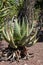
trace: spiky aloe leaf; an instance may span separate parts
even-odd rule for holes
[[[2,31],[3,33],[3,35],[5,39],[5,41],[6,39],[9,43],[10,39],[8,32],[4,27]]]
[[[31,34],[34,28],[34,21],[32,24],[32,27],[29,29],[28,36]]]
[[[34,40],[33,45],[38,41],[38,38]]]
[[[24,19],[23,17],[23,19],[21,29],[21,33],[22,39],[26,34],[27,30],[25,29],[27,29],[27,25]]]
[[[35,33],[33,33],[35,34],[30,37],[30,41],[34,39],[36,37],[38,30],[38,28]]]
[[[17,19],[14,23],[14,38],[15,36],[16,40],[20,40],[21,39],[21,35],[20,30],[21,29],[17,21]]]
[[[13,7],[5,7],[7,8],[0,9],[0,12],[3,12]]]

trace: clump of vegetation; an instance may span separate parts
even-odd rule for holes
[[[1,1],[2,5],[0,4],[1,5],[0,12],[0,30],[2,33],[3,39],[7,41],[9,43],[10,49],[11,47],[13,51],[13,49],[18,49],[22,47],[24,50],[26,45],[27,46],[35,44],[37,42],[38,38],[36,39],[37,34],[38,30],[35,23],[32,21],[32,22],[30,25],[28,19],[27,20],[27,16],[23,17],[21,21],[20,18],[18,21],[18,15],[20,11],[20,10],[23,6],[24,0],[18,0],[18,2],[14,0],[1,0],[0,3]],[[14,21],[13,23],[12,19],[16,14],[16,19],[15,17]],[[18,52],[14,54],[18,54],[20,52],[16,51]],[[22,23],[21,24],[21,22],[22,22]],[[22,51],[21,52],[22,54]],[[13,56],[13,53],[12,54]],[[21,54],[19,54],[19,55],[20,55]],[[17,56],[18,55],[16,55],[16,56]],[[13,57],[14,59],[14,56]]]
[[[22,25],[20,21],[18,21],[17,17],[14,22],[10,23],[9,27],[7,23],[5,26],[4,26],[2,31],[3,37],[9,44],[9,47],[14,51],[16,48],[16,52],[12,52],[12,54],[10,58],[13,57],[13,60],[16,56],[16,60],[20,60],[18,59],[22,57],[22,55],[26,56],[27,59],[29,55],[27,51],[26,50],[26,46],[30,46],[35,44],[37,42],[38,38],[36,38],[37,36],[38,29],[35,28],[36,24],[34,24],[34,21],[31,26],[28,24],[27,25],[28,21],[27,19],[26,22],[24,18],[23,17],[22,23]],[[22,53],[23,50],[24,53]],[[9,59],[8,57],[7,61]],[[15,57],[14,55],[15,53]],[[10,52],[11,52],[11,51],[10,50]],[[13,55],[13,53],[14,53],[14,54]]]

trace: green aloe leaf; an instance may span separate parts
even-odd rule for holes
[[[17,40],[21,39],[20,27],[17,21],[17,19],[14,24],[14,36]]]
[[[33,36],[30,37],[30,40],[32,40],[36,37],[38,30],[39,29],[37,29]]]
[[[29,31],[28,36],[31,34],[34,28],[34,23],[33,21],[32,26]]]
[[[26,31],[27,27],[27,26],[25,22],[24,17],[23,19],[21,29],[21,34],[22,38],[26,35],[27,29]]]

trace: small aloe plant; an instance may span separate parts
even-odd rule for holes
[[[34,28],[35,24],[33,22],[30,28],[30,26],[29,25],[27,20],[26,22],[24,18],[23,17],[22,24],[21,24],[19,20],[19,23],[17,18],[14,23],[11,23],[8,27],[8,24],[7,24],[3,27],[3,31],[2,29],[4,39],[7,41],[12,48],[17,48],[23,46],[27,44],[35,44],[38,39],[36,39],[36,37],[38,29],[34,30],[37,31],[33,33],[35,34],[32,35]]]

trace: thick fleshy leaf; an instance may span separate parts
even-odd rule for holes
[[[21,36],[20,29],[21,29],[18,23],[17,18],[16,21],[14,23],[14,37],[18,40],[22,39],[21,38]]]
[[[26,34],[27,30],[25,29],[27,29],[27,25],[24,19],[23,17],[23,19],[21,29],[21,33],[22,39]]]

